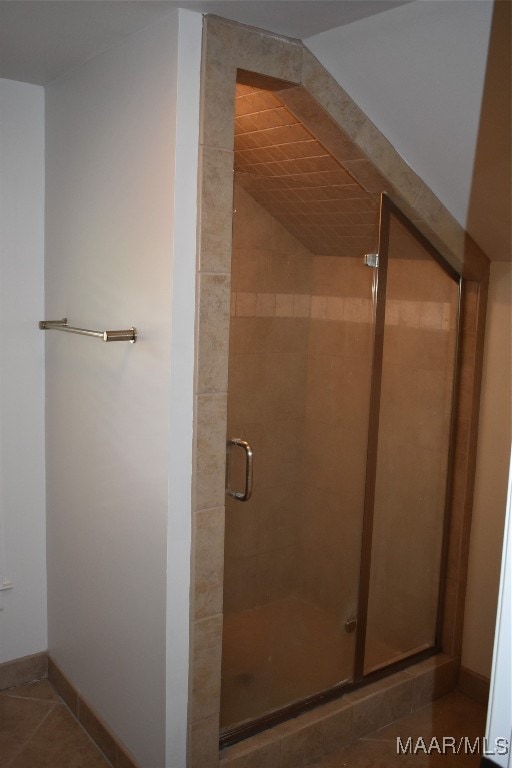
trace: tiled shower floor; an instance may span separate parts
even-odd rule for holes
[[[345,632],[345,619],[330,613],[309,602],[292,597],[273,602],[234,614],[224,614],[221,727],[253,719],[267,712],[351,679],[355,646],[355,634]],[[375,643],[367,652],[367,663],[372,668],[402,658],[401,651]]]
[[[350,677],[355,635],[346,633],[342,622],[312,604],[293,598],[275,601],[238,614],[224,614],[221,727],[257,717],[271,710],[329,687]]]

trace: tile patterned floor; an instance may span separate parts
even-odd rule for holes
[[[304,699],[316,691],[330,688],[335,682],[350,678],[350,661],[353,656],[354,634],[347,634],[341,621],[311,603],[295,598],[286,598],[233,614],[224,613],[222,672],[221,727],[226,727],[247,719],[254,719],[291,701]],[[296,675],[299,668],[303,674]]]
[[[0,695],[0,768],[111,768],[110,764],[103,756],[80,725],[76,721],[46,679],[36,682],[2,691]]]
[[[0,692],[0,768],[112,768],[109,763],[67,709],[48,681],[43,680]],[[484,733],[486,712],[483,706],[456,691],[420,709],[344,748],[324,760],[314,763],[310,768],[426,768],[441,766],[445,768],[478,768],[481,759],[478,755],[426,754],[405,755],[397,753],[397,736],[404,743],[410,735],[415,743],[420,736],[427,745],[433,737],[466,737],[472,742]]]

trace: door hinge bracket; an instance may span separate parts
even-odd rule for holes
[[[369,267],[374,268],[378,268],[379,264],[379,253],[368,253],[364,255],[364,264]]]

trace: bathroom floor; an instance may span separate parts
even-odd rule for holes
[[[482,753],[478,748],[473,755],[469,750],[474,748],[476,739],[480,736],[480,743],[485,732],[486,708],[456,690],[447,695],[341,749],[329,757],[311,764],[309,768],[431,768],[442,765],[446,768],[479,768]],[[411,746],[416,749],[416,754],[399,754],[397,748],[397,738],[406,746],[408,738],[412,737]],[[444,742],[445,748],[443,755],[443,737],[450,740]]]
[[[110,764],[70,713],[47,680],[43,680],[0,692],[0,768],[112,768]],[[445,768],[478,768],[481,755],[461,754],[424,754],[421,749],[412,755],[397,754],[397,736],[405,743],[410,736],[415,746],[420,736],[427,747],[434,735],[441,744],[442,736],[456,738],[466,737],[471,744],[484,733],[486,712],[485,707],[455,691],[340,750],[324,760],[311,764],[311,768],[425,768],[442,764]]]
[[[111,768],[111,766],[69,711],[47,680],[41,680],[0,692],[0,768]]]

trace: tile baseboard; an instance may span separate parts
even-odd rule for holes
[[[466,668],[461,667],[458,675],[457,688],[460,692],[476,701],[486,707],[488,703],[490,685],[490,680],[483,676]]]
[[[120,743],[100,717],[81,695],[49,655],[48,660],[48,679],[76,719],[114,768],[140,768],[126,748]]]

